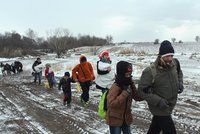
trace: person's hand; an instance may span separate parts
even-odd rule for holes
[[[169,104],[167,100],[165,99],[161,99],[159,103],[158,104],[159,108],[164,109],[168,108],[169,106]]]
[[[131,87],[130,85],[125,85],[127,86],[123,86],[123,88],[126,92],[127,91],[128,94],[131,94],[131,90],[132,92]]]
[[[183,92],[184,88],[184,87],[182,82],[179,83],[179,88],[178,92],[179,94]]]
[[[78,79],[74,79],[75,82],[78,82]]]
[[[152,93],[153,91],[153,90],[152,86],[147,86],[149,87],[145,87],[143,90],[143,92],[149,94],[147,93]]]

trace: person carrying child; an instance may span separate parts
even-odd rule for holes
[[[69,72],[65,72],[64,76],[62,77],[58,85],[58,90],[61,90],[61,86],[63,91],[64,96],[63,101],[63,106],[64,104],[65,106],[67,101],[67,106],[70,108],[71,106],[71,82],[74,82],[72,78],[70,77],[70,73]]]

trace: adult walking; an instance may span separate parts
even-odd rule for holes
[[[83,55],[81,55],[80,58],[80,63],[75,66],[72,70],[72,77],[75,82],[79,82],[82,90],[81,99],[81,101],[86,107],[89,103],[89,89],[91,85],[91,83],[95,78],[93,68],[90,62],[88,62],[86,57]]]
[[[148,134],[158,134],[162,131],[165,134],[176,134],[176,131],[174,123],[171,116],[173,110],[176,104],[177,100],[178,93],[182,93],[183,91],[183,76],[179,61],[177,59],[173,58],[174,53],[174,49],[169,41],[166,40],[161,43],[158,56],[155,62],[150,65],[149,67],[145,68],[143,72],[138,86],[139,90],[139,93],[143,99],[147,101],[149,108],[150,112],[152,113],[153,117],[150,127],[148,131]]]
[[[99,61],[97,61],[97,74],[98,74],[95,82],[96,84],[96,88],[101,90],[102,92],[102,94],[110,88],[114,81],[115,75],[114,76],[114,71],[112,69],[111,62],[110,58],[109,53],[108,51],[102,51],[104,52],[100,53],[99,57]]]

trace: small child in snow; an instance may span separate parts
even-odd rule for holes
[[[61,88],[61,86],[64,94],[63,102],[63,106],[64,104],[65,106],[67,101],[67,106],[70,107],[71,107],[71,82],[74,82],[72,78],[70,77],[70,73],[69,72],[65,72],[64,76],[62,77],[58,85],[58,90],[62,89]]]
[[[53,70],[51,69],[51,65],[47,63],[45,66],[46,67],[45,72],[45,76],[48,81],[49,87],[52,88],[54,88],[52,87],[56,84]]]

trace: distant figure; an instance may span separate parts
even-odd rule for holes
[[[48,81],[49,87],[52,88],[54,88],[52,87],[56,84],[53,70],[51,69],[51,65],[50,64],[46,64],[45,67],[46,67],[45,72],[45,77]]]
[[[8,75],[10,75],[12,70],[11,64],[10,66],[7,62],[6,64],[1,63],[1,65],[0,65],[2,69],[2,72],[3,76]]]
[[[19,61],[15,61],[14,64],[10,65],[12,66],[12,69],[14,73],[20,73],[24,70],[22,69],[23,67],[23,66],[21,62]]]
[[[154,63],[152,63],[149,67],[145,68],[140,79],[138,86],[139,93],[143,99],[147,101],[149,109],[153,116],[151,123],[151,124],[147,133],[150,134],[160,134],[161,131],[164,134],[176,134],[176,131],[174,123],[171,116],[173,110],[175,106],[177,101],[178,93],[182,93],[184,88],[183,85],[183,75],[180,66],[179,62],[177,59],[173,58],[174,53],[174,49],[170,42],[166,40],[161,43],[158,56]]]
[[[87,62],[87,61],[86,57],[82,55],[81,57],[80,55],[80,64],[77,65],[73,68],[72,73],[72,78],[73,78],[75,82],[79,82],[82,90],[81,98],[81,102],[82,102],[84,106],[88,106],[89,104],[89,89],[91,85],[91,83],[95,78],[93,70],[93,68],[90,62]]]
[[[65,106],[67,101],[67,106],[70,108],[71,106],[71,82],[74,82],[72,78],[70,78],[70,73],[69,72],[65,72],[64,76],[62,77],[58,85],[58,90],[61,90],[61,86],[63,91],[64,96],[63,101],[63,106],[64,104]]]
[[[99,56],[99,61],[97,61],[97,75],[98,73],[97,77],[95,81],[96,85],[96,88],[101,90],[102,92],[103,93],[109,89],[114,82],[114,78],[115,78],[114,72],[111,68],[111,61],[109,56],[109,52],[107,51],[103,51]]]
[[[36,58],[38,59],[33,63],[32,68],[34,72],[34,82],[35,84],[38,78],[39,84],[40,85],[41,85],[41,81],[43,66],[40,64],[42,63],[40,58]]]

